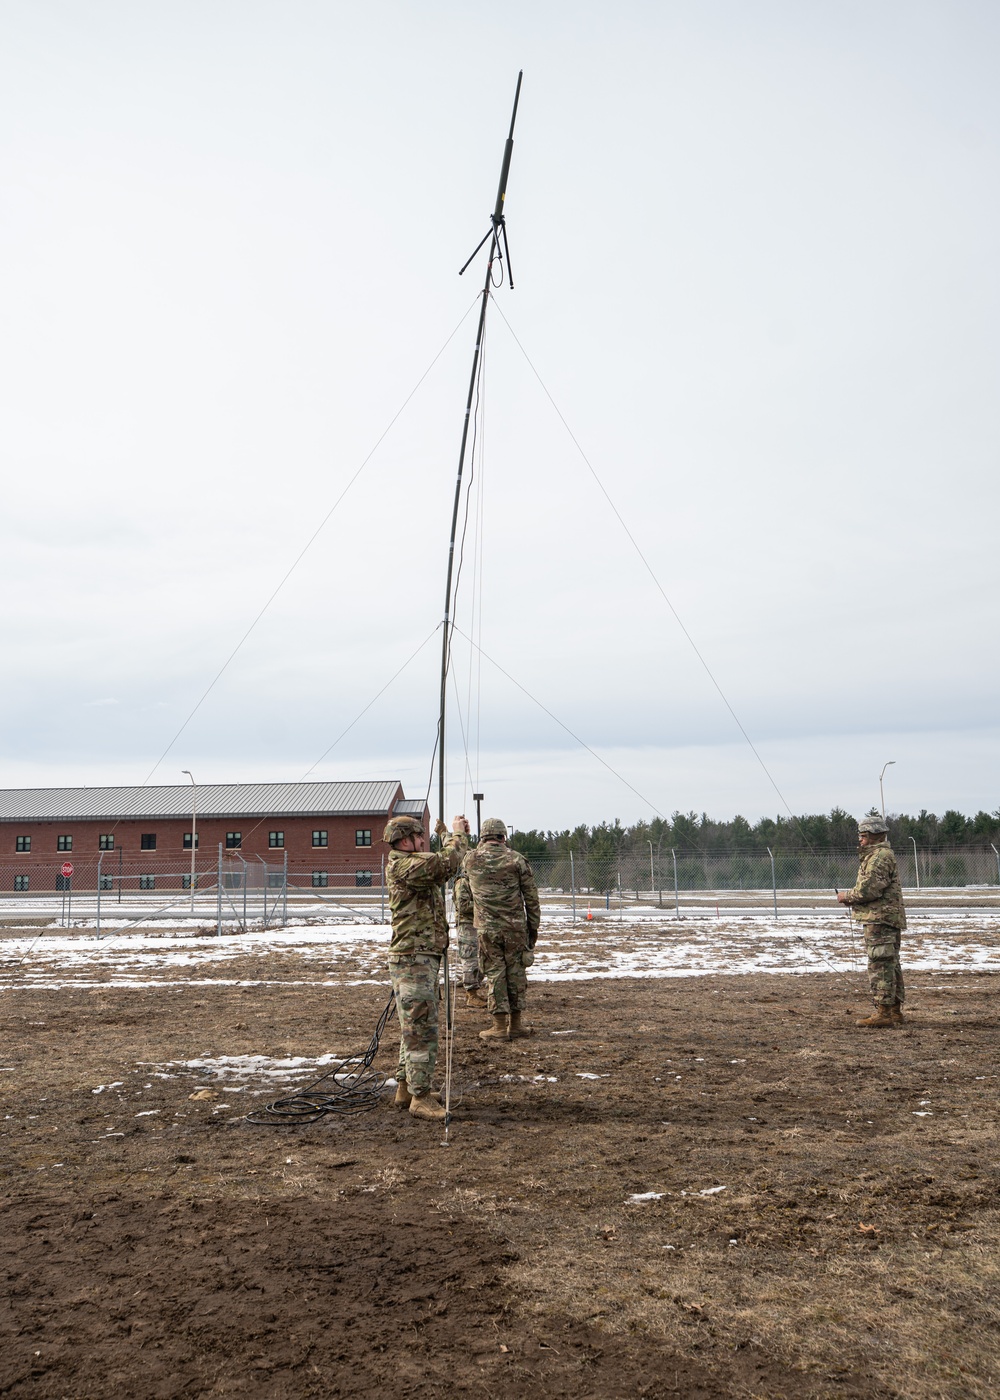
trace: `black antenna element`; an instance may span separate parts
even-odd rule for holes
[[[455,549],[465,457],[492,281],[493,265],[499,255],[501,262],[506,259],[509,283],[512,290],[513,283],[504,215],[504,203],[513,147],[513,135],[523,74],[523,70],[518,76],[508,138],[505,144],[500,179],[490,229],[461,269],[459,275],[463,274],[486,243],[490,244],[460,448],[449,543],[442,638],[442,650],[438,736],[438,816],[445,821],[445,734],[447,683],[450,656],[452,592]]]

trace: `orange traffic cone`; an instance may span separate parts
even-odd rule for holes
[[[591,908],[588,903],[587,919],[591,921],[593,917]]]

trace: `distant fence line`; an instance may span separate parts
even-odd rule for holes
[[[858,868],[857,852],[816,853],[778,848],[714,854],[655,850],[650,853],[627,852],[616,858],[598,858],[574,854],[529,857],[538,885],[542,890],[600,894],[621,892],[635,896],[712,891],[820,890],[845,889],[854,885]],[[116,861],[74,860],[71,881],[61,874],[63,861],[0,865],[0,897],[46,897],[71,888],[75,895],[99,892],[115,902],[159,892],[191,890],[190,860],[150,862],[147,868],[121,867]],[[225,892],[271,890],[320,894],[384,897],[384,869],[358,870],[351,859],[338,857],[316,860],[317,869],[295,868],[225,853],[223,860],[198,858],[194,889],[201,895],[219,887]],[[895,852],[903,888],[1000,886],[1000,855],[989,849],[954,848]]]
[[[656,892],[711,890],[771,890],[773,882],[779,889],[826,890],[852,888],[858,873],[857,851],[817,853],[776,848],[720,854],[701,854],[661,849],[658,857],[655,846],[644,855],[633,851],[618,858],[597,858],[575,854],[529,857],[539,887],[597,893],[609,891]],[[903,887],[1000,886],[1000,857],[991,847],[981,850],[963,847],[921,851],[895,851]]]

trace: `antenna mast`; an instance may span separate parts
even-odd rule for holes
[[[459,275],[464,273],[485,244],[490,243],[460,448],[449,543],[443,624],[438,737],[438,816],[445,821],[445,732],[447,691],[452,619],[454,557],[466,451],[486,321],[486,315],[492,284],[493,262],[506,259],[509,283],[512,290],[513,282],[504,214],[504,203],[513,147],[513,135],[523,74],[523,70],[518,76],[508,137],[505,144],[496,201],[490,228],[461,269]]]

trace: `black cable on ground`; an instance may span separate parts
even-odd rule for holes
[[[246,1115],[246,1121],[255,1126],[303,1126],[317,1122],[327,1114],[356,1115],[374,1109],[380,1102],[387,1076],[381,1072],[372,1070],[371,1065],[378,1051],[380,1040],[395,1010],[395,996],[391,995],[380,1016],[368,1047],[363,1056],[351,1056],[337,1062],[311,1084]],[[320,1093],[320,1086],[325,1084],[326,1088]]]

